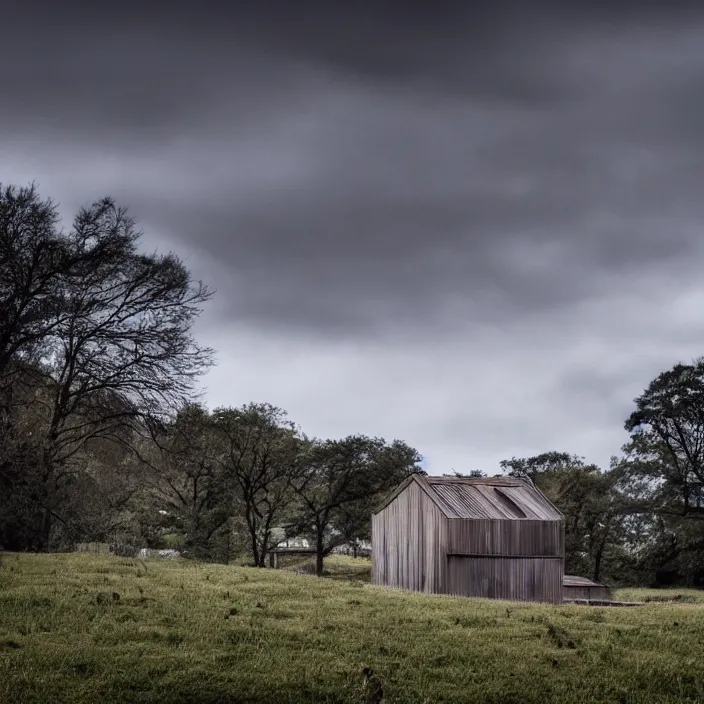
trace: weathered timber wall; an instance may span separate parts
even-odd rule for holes
[[[412,482],[372,518],[372,583],[430,593],[442,593],[474,597],[561,603],[563,596],[564,560],[564,524],[562,520],[539,520],[447,518],[419,482]]]
[[[558,603],[562,601],[562,584],[564,569],[564,560],[560,558],[479,557],[449,556],[449,563],[447,592],[453,595],[522,601],[533,601]]]
[[[564,557],[564,529],[562,521],[472,519],[449,519],[448,523],[449,539],[448,554],[524,556]]]
[[[412,483],[382,511],[372,517],[372,583],[430,593],[441,591],[446,577],[446,519],[418,485]]]
[[[598,600],[609,600],[611,597],[611,590],[605,586],[571,586],[565,585],[563,588],[563,599],[575,599]]]

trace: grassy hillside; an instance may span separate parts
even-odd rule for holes
[[[223,704],[238,702],[363,702],[362,669],[370,666],[380,675],[387,703],[465,702],[510,704],[597,702],[601,703],[704,702],[704,605],[655,603],[636,608],[554,607],[416,595],[374,587],[360,580],[321,579],[289,572],[156,561],[146,563],[107,556],[73,555],[4,555],[0,569],[0,702],[181,702]],[[338,575],[350,561],[339,560],[330,564]]]

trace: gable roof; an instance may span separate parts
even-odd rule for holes
[[[510,477],[474,478],[426,476],[415,474],[407,478],[386,500],[376,513],[380,512],[414,481],[419,486],[447,518],[510,520],[538,520],[555,521],[564,519],[563,515],[535,486],[530,480]]]

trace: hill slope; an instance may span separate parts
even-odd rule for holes
[[[466,702],[508,704],[599,702],[704,702],[704,683],[697,673],[704,659],[704,606],[696,604],[657,604],[621,610],[570,606],[557,607],[425,596],[378,588],[359,582],[344,582],[277,571],[162,561],[141,562],[109,556],[69,555],[4,555],[0,569],[0,702],[182,702],[220,704],[231,702],[363,702],[370,690],[362,690],[362,669],[370,666],[379,676],[387,702]]]

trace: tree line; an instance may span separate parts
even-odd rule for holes
[[[80,210],[67,231],[61,228],[55,203],[40,196],[36,187],[0,186],[0,550],[71,550],[78,542],[123,542],[148,547],[175,547],[199,559],[225,561],[244,555],[261,567],[277,543],[294,535],[308,538],[315,549],[317,574],[323,573],[324,559],[336,546],[370,539],[370,514],[388,492],[411,473],[421,471],[419,452],[405,443],[358,435],[333,440],[308,437],[280,408],[264,403],[209,409],[197,401],[197,382],[214,362],[214,351],[197,343],[192,326],[213,294],[172,254],[145,253],[140,247],[141,234],[127,212],[108,197]],[[704,360],[663,371],[634,401],[633,412],[624,422],[631,439],[604,470],[571,453],[554,451],[500,462],[501,473],[531,479],[565,514],[566,571],[620,584],[704,583]]]
[[[619,456],[613,456],[606,472],[576,456],[559,452],[549,452],[531,458],[507,460],[501,463],[502,469],[512,475],[529,477],[565,513],[566,553],[566,571],[622,584],[664,585],[669,584],[704,585],[704,358],[699,358],[688,364],[678,363],[652,380],[634,402],[634,409],[623,424],[630,437]]]
[[[337,440],[309,438],[287,418],[285,411],[265,403],[209,410],[196,402],[196,381],[213,364],[213,351],[197,344],[191,327],[213,293],[194,279],[176,255],[148,254],[139,249],[141,234],[125,210],[107,198],[80,210],[68,231],[61,230],[55,203],[41,197],[35,187],[4,186],[0,191],[0,547],[11,550],[62,550],[84,541],[118,541],[159,547],[169,540],[197,558],[228,560],[235,554],[247,552],[255,565],[263,566],[272,547],[291,534],[309,537],[316,549],[316,571],[322,573],[324,556],[341,543],[369,538],[369,513],[376,500],[408,474],[419,470],[419,454],[404,443],[357,435]]]

